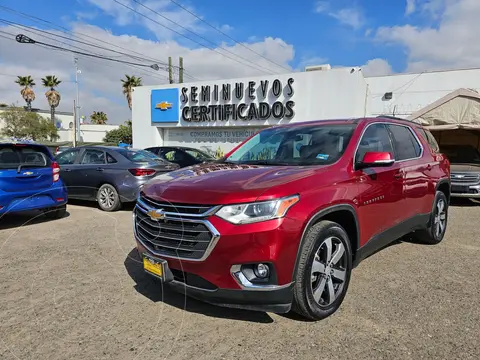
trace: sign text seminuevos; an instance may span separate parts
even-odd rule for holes
[[[182,106],[181,116],[184,121],[191,122],[214,121],[243,120],[247,121],[252,120],[266,120],[272,117],[279,120],[283,118],[290,119],[294,116],[294,109],[295,102],[290,99],[294,93],[293,87],[294,79],[290,77],[284,85],[279,79],[276,79],[270,84],[268,80],[262,80],[258,85],[254,80],[247,83],[224,84],[220,87],[219,85],[211,85],[184,87],[181,90],[181,94],[180,99]],[[282,102],[280,96],[283,94],[286,101]]]

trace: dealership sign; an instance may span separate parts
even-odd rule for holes
[[[272,81],[268,80],[221,84],[196,86],[168,89],[151,90],[151,106],[152,122],[156,123],[169,122],[178,122],[180,117],[184,122],[208,122],[238,120],[243,121],[266,120],[271,118],[278,119],[292,119],[295,114],[294,110],[295,102],[291,99],[294,94],[294,78],[289,78],[285,83],[276,78]]]

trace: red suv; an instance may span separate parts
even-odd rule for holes
[[[346,294],[352,269],[362,260],[387,244],[408,234],[416,240],[431,244],[438,244],[445,235],[450,193],[450,165],[447,158],[435,150],[434,138],[417,124],[401,119],[380,117],[345,120],[307,122],[269,128],[257,133],[216,163],[198,165],[158,176],[143,187],[134,212],[134,233],[145,270],[187,295],[216,305],[282,313],[292,310],[307,318],[317,320],[329,316],[339,308]]]

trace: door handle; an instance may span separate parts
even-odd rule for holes
[[[68,168],[64,168],[63,171],[65,172],[69,172],[72,170]]]
[[[401,172],[398,172],[394,174],[394,178],[397,179],[402,179],[403,175]]]
[[[104,171],[104,169],[99,167],[95,169],[97,170],[95,171]]]

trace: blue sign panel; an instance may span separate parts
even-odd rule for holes
[[[179,88],[173,88],[171,89],[157,89],[151,91],[151,121],[154,123],[175,123],[179,122]]]

